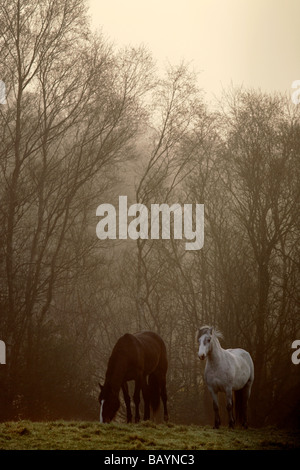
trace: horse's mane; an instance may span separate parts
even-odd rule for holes
[[[219,329],[208,325],[203,325],[205,326],[200,327],[197,332],[197,339],[198,341],[199,337],[206,333],[208,330],[212,329],[212,334],[217,338],[225,339],[224,338],[222,333]]]
[[[224,339],[223,333],[218,329],[217,328],[213,328],[213,333],[217,338]]]

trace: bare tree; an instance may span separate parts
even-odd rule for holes
[[[27,389],[28,410],[33,414],[34,379],[39,353],[43,340],[42,330],[48,319],[54,293],[82,271],[82,265],[77,261],[95,253],[95,239],[89,233],[88,214],[95,210],[97,198],[107,189],[116,172],[116,165],[130,156],[130,143],[143,117],[141,106],[142,95],[151,87],[151,58],[144,49],[127,49],[115,54],[110,46],[100,37],[94,37],[89,32],[85,14],[85,2],[78,0],[59,2],[47,0],[40,2],[1,1],[1,25],[3,33],[0,45],[2,66],[7,89],[7,106],[1,106],[1,182],[2,280],[2,305],[5,320],[2,327],[4,336],[12,346],[9,364],[11,377],[16,381],[19,371],[23,368]],[[85,230],[85,240],[75,245],[74,240],[80,229]]]

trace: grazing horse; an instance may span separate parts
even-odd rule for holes
[[[100,387],[99,401],[100,405],[100,423],[108,423],[115,417],[120,405],[119,396],[119,392],[122,387],[127,413],[127,423],[131,422],[132,418],[129,393],[127,381],[135,380],[135,388],[133,397],[135,405],[135,422],[139,422],[140,418],[139,410],[140,396],[140,392],[142,391],[144,402],[144,420],[150,419],[150,406],[154,414],[157,412],[160,404],[160,398],[162,398],[164,409],[164,419],[168,421],[166,382],[166,375],[168,366],[166,348],[164,343],[161,337],[155,333],[150,331],[146,331],[134,334],[125,334],[118,340],[114,347],[108,363],[104,385]]]
[[[213,407],[215,415],[215,419],[214,428],[219,428],[220,420],[218,401],[218,392],[224,392],[226,396],[227,409],[229,418],[229,427],[233,428],[235,423],[233,415],[233,390],[235,393],[235,405],[236,417],[240,420],[243,427],[247,428],[247,407],[252,385],[254,378],[254,367],[252,359],[249,353],[242,349],[223,349],[220,344],[218,337],[222,336],[218,331],[208,326],[202,326],[197,333],[197,340],[199,343],[199,348],[198,355],[201,360],[207,359],[204,375],[205,381],[213,399]]]

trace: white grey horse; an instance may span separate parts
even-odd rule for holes
[[[218,398],[218,392],[224,392],[226,395],[226,403],[229,419],[229,427],[234,427],[235,421],[233,415],[233,390],[235,393],[235,405],[236,417],[240,420],[242,425],[247,429],[247,407],[252,385],[254,378],[254,367],[252,359],[249,353],[243,349],[223,349],[220,344],[218,337],[222,337],[221,333],[209,326],[202,326],[197,333],[197,340],[199,344],[199,348],[198,355],[201,360],[207,359],[205,367],[204,378],[213,399],[213,407],[215,415],[215,422],[214,427],[219,429],[220,421]]]

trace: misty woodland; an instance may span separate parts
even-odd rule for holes
[[[127,332],[151,330],[159,334],[166,344],[169,365],[167,379],[169,417],[173,423],[211,424],[213,419],[211,399],[203,379],[203,363],[198,360],[195,335],[200,325],[214,325],[223,333],[222,348],[243,348],[251,354],[256,369],[249,407],[249,423],[253,426],[273,424],[288,426],[299,423],[299,369],[291,360],[293,340],[300,339],[299,300],[300,282],[299,269],[300,108],[287,96],[246,89],[227,89],[219,102],[207,103],[201,85],[201,74],[196,76],[191,67],[184,64],[168,66],[163,72],[157,70],[150,51],[143,47],[118,48],[102,35],[91,31],[85,0],[29,0],[25,2],[0,0],[0,79],[5,85],[5,98],[0,105],[0,339],[6,344],[6,365],[0,365],[0,419],[99,419],[98,382],[102,383],[111,351],[118,338]],[[119,196],[127,196],[129,205],[142,203],[150,212],[152,204],[204,205],[205,235],[203,248],[186,251],[184,241],[176,238],[172,229],[170,238],[101,239],[96,235],[98,205],[108,203],[118,208]],[[117,419],[125,422],[126,414],[123,401]]]

